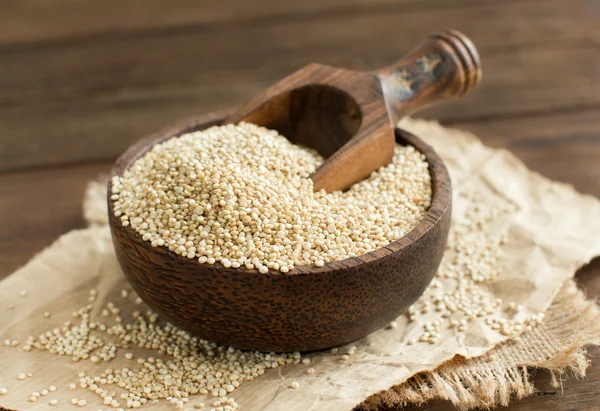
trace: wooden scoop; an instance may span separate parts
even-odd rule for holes
[[[432,35],[397,63],[374,72],[364,72],[337,68],[316,63],[310,64],[290,75],[253,98],[250,102],[226,119],[226,123],[248,122],[276,130],[294,143],[315,149],[327,159],[311,176],[316,191],[322,189],[328,192],[344,189],[368,176],[371,172],[391,162],[395,143],[394,126],[402,117],[442,100],[462,96],[476,86],[481,77],[479,56],[471,41],[458,31],[446,31]]]

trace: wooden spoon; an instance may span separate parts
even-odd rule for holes
[[[312,175],[315,191],[323,189],[329,192],[344,189],[368,176],[371,172],[391,162],[395,144],[394,125],[403,117],[425,107],[443,100],[462,96],[476,86],[481,78],[480,60],[476,49],[467,37],[456,31],[447,31],[433,34],[397,63],[374,72],[364,72],[337,68],[316,63],[310,64],[290,75],[253,98],[250,102],[226,119],[225,123],[249,122],[279,131],[291,141],[317,150],[326,160]]]

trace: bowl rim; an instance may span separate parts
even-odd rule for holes
[[[438,223],[451,205],[452,197],[452,190],[450,176],[442,160],[432,147],[411,133],[398,127],[394,127],[396,139],[413,146],[420,152],[424,154],[429,165],[432,188],[432,199],[429,209],[424,217],[409,233],[385,246],[361,255],[327,263],[320,267],[312,265],[298,266],[286,273],[275,270],[270,270],[265,274],[258,273],[256,269],[249,270],[244,268],[227,268],[218,262],[207,267],[216,269],[220,272],[250,273],[254,275],[267,276],[290,276],[308,274],[324,273],[348,269],[371,263],[382,258],[407,248],[424,236]],[[155,250],[148,241],[144,241],[134,229],[117,224],[112,221],[120,222],[114,217],[111,182],[113,176],[120,176],[139,158],[146,154],[153,146],[173,137],[187,133],[204,129],[219,124],[226,118],[230,110],[213,112],[193,117],[181,122],[169,126],[157,132],[142,138],[129,147],[116,161],[111,170],[107,185],[107,196],[109,223],[111,229],[118,227],[125,230],[129,236],[137,237],[149,249]],[[183,259],[165,247],[157,247],[178,258],[192,262],[200,266],[206,266],[195,259]]]

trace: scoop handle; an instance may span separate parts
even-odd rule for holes
[[[394,124],[403,117],[442,100],[461,97],[477,85],[482,75],[479,55],[473,43],[463,34],[457,31],[451,30],[431,35],[423,42],[399,61],[376,72],[380,80],[388,112]]]

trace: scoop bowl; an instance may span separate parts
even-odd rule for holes
[[[196,259],[186,259],[163,247],[153,247],[132,228],[122,226],[119,219],[113,215],[112,186],[108,185],[109,223],[117,258],[124,273],[133,288],[149,307],[169,322],[202,338],[221,344],[251,350],[284,352],[318,350],[349,343],[385,326],[404,312],[423,293],[438,269],[447,242],[451,212],[451,185],[448,173],[442,161],[430,146],[406,131],[395,128],[396,142],[413,146],[426,156],[432,180],[432,203],[426,216],[410,233],[387,246],[357,257],[326,263],[323,267],[299,266],[285,274],[272,270],[263,275],[256,270],[226,268],[218,263],[212,265],[199,263]],[[121,176],[139,158],[155,145],[171,137],[221,124],[226,114],[212,113],[166,129],[139,141],[117,160],[112,173]]]

